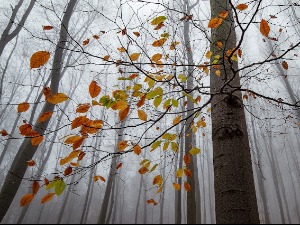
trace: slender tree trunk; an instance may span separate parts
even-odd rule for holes
[[[31,160],[35,153],[38,147],[31,145],[30,139],[25,139],[18,152],[14,160],[7,176],[4,184],[0,194],[0,220],[2,221],[12,202],[15,196],[22,181],[24,175],[27,169],[27,161]],[[69,2],[62,22],[60,34],[60,39],[55,52],[52,71],[51,76],[51,89],[53,94],[58,93],[58,90],[61,73],[62,61],[62,57],[68,38],[68,32],[69,22],[71,18],[73,11],[78,0],[73,0]],[[36,124],[36,130],[40,135],[44,135],[45,132],[50,121],[48,121],[40,125]],[[48,112],[52,112],[55,106],[49,103],[46,103],[43,109],[41,114]]]
[[[111,219],[112,213],[115,203],[116,199],[115,200],[116,184],[116,180],[114,179],[113,178],[112,191],[110,199],[110,203],[109,206],[108,213],[105,224],[109,224]]]
[[[164,219],[165,215],[164,213],[165,197],[165,191],[166,191],[164,187],[162,193],[161,191],[161,196],[160,211],[160,224],[164,224]],[[163,168],[163,179],[167,178],[166,177],[166,171],[165,173],[166,164],[166,155],[164,151],[163,154],[164,156],[163,160],[164,162],[162,170]]]
[[[254,182],[251,157],[245,115],[243,105],[242,94],[238,89],[240,86],[240,78],[237,72],[238,67],[237,63],[225,59],[221,59],[223,63],[221,70],[221,77],[215,75],[216,69],[211,68],[211,84],[212,104],[212,134],[214,154],[215,185],[216,201],[216,215],[218,224],[228,223],[239,224],[259,224],[259,216]],[[236,36],[233,15],[229,0],[217,1],[219,0],[210,0],[211,4],[211,12],[212,18],[218,17],[220,13],[225,10],[229,11],[229,15],[222,25],[215,29],[212,29],[211,48],[213,54],[212,59],[216,55],[225,55],[227,50],[233,50],[236,46]],[[223,50],[217,47],[217,42],[222,42],[227,48]]]

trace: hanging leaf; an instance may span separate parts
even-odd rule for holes
[[[168,38],[162,38],[159,40],[154,41],[152,45],[155,47],[161,47],[166,43],[167,39]]]
[[[154,29],[155,30],[159,30],[166,25],[163,23],[161,23],[157,25]]]
[[[188,152],[192,155],[196,155],[200,153],[202,151],[198,148],[194,148],[192,149]]]
[[[93,35],[93,38],[97,40],[100,39],[99,35]]]
[[[140,146],[138,145],[136,145],[133,149],[133,150],[136,155],[140,155],[142,150]]]
[[[137,61],[140,57],[141,54],[139,53],[134,53],[130,55],[130,60],[133,61]]]
[[[152,20],[151,25],[156,26],[154,25],[158,25],[164,22],[167,18],[168,17],[162,16],[158,16],[160,17],[156,17],[156,18]]]
[[[57,93],[59,94],[52,95],[49,97],[45,99],[50,103],[56,105],[54,104],[58,104],[66,101],[70,98],[68,96],[62,93]]]
[[[138,32],[133,32],[134,35],[138,37],[140,37],[142,35]]]
[[[98,97],[101,91],[101,89],[97,82],[93,80],[89,86],[89,92],[91,97],[94,98]]]
[[[208,28],[217,28],[223,23],[223,19],[218,17],[216,18],[211,19],[208,25]]]
[[[156,169],[158,165],[159,164],[155,164],[152,168],[149,173],[152,173],[155,169],[156,171]]]
[[[119,170],[123,165],[123,163],[119,163],[116,168],[116,170]]]
[[[237,9],[241,11],[245,11],[244,10],[248,9],[248,5],[244,4],[240,4],[236,6],[236,10]]]
[[[163,183],[163,179],[161,175],[156,175],[158,176],[155,176],[153,181],[153,185],[156,185],[161,186]]]
[[[35,161],[33,160],[29,160],[31,161],[27,161],[27,165],[30,167],[32,167],[36,165]]]
[[[216,70],[216,72],[215,72],[217,76],[219,76],[220,78],[221,74],[221,71],[220,70]]]
[[[190,163],[191,161],[191,159],[190,154],[185,154],[184,157],[184,162],[187,167]]]
[[[55,194],[56,193],[50,193],[43,197],[42,201],[41,199],[41,204],[47,203],[48,202],[52,200]]]
[[[121,47],[117,49],[122,53],[125,53],[126,51],[127,50],[123,47]]]
[[[192,191],[191,190],[191,187],[189,183],[185,182],[184,185],[185,190],[188,192]]]
[[[82,116],[75,118],[72,122],[71,128],[72,130],[77,128],[81,126],[87,122],[87,118],[85,116]]]
[[[150,170],[146,167],[144,167],[140,168],[140,170],[138,172],[143,175],[144,174],[145,174]]]
[[[179,124],[182,119],[182,116],[179,116],[175,118],[173,122],[173,125],[175,125]]]
[[[18,105],[18,113],[22,113],[28,111],[28,110],[30,107],[29,103],[25,102]]]
[[[40,117],[39,116],[38,123],[42,123],[46,121],[52,117],[53,113],[54,112],[47,112],[43,113]]]
[[[175,190],[179,191],[181,188],[180,184],[176,183],[174,183],[173,186],[175,189]]]
[[[192,177],[192,171],[190,169],[186,168],[184,170],[184,174],[188,177]]]
[[[181,178],[182,177],[184,172],[183,169],[178,169],[176,173],[176,177],[179,178]]]
[[[20,201],[20,206],[23,207],[30,204],[34,198],[34,195],[32,194],[28,194],[24,196],[23,196]]]
[[[72,174],[73,170],[72,167],[67,167],[64,172],[64,176],[70,176],[68,175]]]
[[[107,55],[103,57],[104,62],[105,61],[109,61],[110,60],[110,56],[108,55]]]
[[[30,61],[30,67],[31,69],[35,69],[39,68],[47,63],[50,58],[50,53],[46,51],[41,51],[34,53],[31,58]]]
[[[97,182],[98,180],[102,180],[100,181],[106,182],[105,178],[101,176],[96,176],[93,178],[94,182]]]
[[[83,41],[83,46],[85,46],[89,44],[90,43],[90,39],[87,39]]]
[[[142,110],[138,110],[138,116],[140,119],[140,120],[144,121],[148,121],[148,117],[146,113]]]
[[[158,53],[158,54],[153,55],[152,57],[152,61],[157,62],[162,59],[163,55]]]
[[[74,143],[82,138],[81,136],[72,136],[68,138],[67,138],[64,143],[69,145],[73,145]]]
[[[83,159],[86,155],[86,153],[85,152],[81,152],[79,156],[78,157],[78,161],[82,161]]]
[[[122,109],[119,113],[119,117],[121,122],[125,120],[126,119],[128,115],[130,110],[130,106],[129,106],[123,110]]]
[[[8,132],[5,130],[3,130],[0,132],[3,137],[8,136]]]
[[[58,196],[60,196],[63,192],[65,190],[66,186],[65,182],[62,180],[58,180],[55,187],[55,194]]]
[[[267,21],[263,19],[262,20],[260,24],[260,31],[264,36],[268,37],[270,33],[270,27]]]
[[[123,151],[129,146],[127,141],[122,141],[118,143],[118,147],[120,151]]]
[[[209,59],[211,58],[213,53],[210,51],[209,50],[206,54],[206,58]]]
[[[177,45],[181,44],[179,43],[181,42],[173,42],[172,44],[171,42],[170,49],[171,50],[175,50]]]
[[[33,195],[36,195],[38,192],[40,188],[40,185],[38,181],[34,181],[33,184],[32,189]]]
[[[88,112],[88,111],[90,108],[91,107],[90,104],[81,104],[77,107],[76,112],[77,113],[84,113]]]
[[[43,30],[46,31],[52,30],[53,28],[53,26],[43,26]]]
[[[33,137],[31,140],[31,142],[33,146],[37,146],[41,144],[43,142],[44,138],[43,136],[35,136],[37,137]]]
[[[283,61],[282,65],[285,70],[288,70],[289,68],[289,64],[285,61]]]
[[[224,11],[220,13],[219,16],[220,18],[225,19],[227,18],[229,14],[228,11]]]

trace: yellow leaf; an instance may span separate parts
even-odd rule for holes
[[[56,105],[54,104],[58,104],[66,101],[70,98],[68,96],[62,93],[60,93],[53,95],[49,96],[46,100],[50,103]]]
[[[140,155],[142,150],[140,146],[138,145],[136,145],[133,149],[133,150],[136,155]]]
[[[18,105],[18,113],[26,112],[30,107],[29,103],[25,102]]]
[[[31,58],[30,61],[30,68],[33,69],[39,68],[47,63],[50,58],[50,53],[45,51],[40,51],[35,53],[34,53]]]
[[[221,76],[221,72],[222,71],[218,70],[214,73],[216,73],[216,75],[220,77]]]
[[[194,148],[192,149],[188,152],[192,155],[196,155],[200,153],[202,151],[198,148]]]
[[[176,177],[179,178],[181,178],[182,177],[184,172],[183,169],[178,169],[176,173]]]
[[[176,183],[174,183],[173,186],[175,189],[175,190],[179,191],[181,188],[180,184]]]
[[[81,150],[78,150],[71,152],[69,156],[68,157],[72,159],[76,158],[83,152]]]
[[[137,61],[139,58],[141,54],[139,53],[134,53],[130,55],[130,60],[133,61]]]
[[[248,9],[248,5],[244,4],[241,4],[237,5],[236,9],[241,10],[239,11],[243,11],[247,9]]]
[[[161,193],[163,190],[163,186],[162,186],[160,187],[159,187],[156,193],[157,194]]]
[[[146,121],[148,120],[148,117],[146,113],[142,110],[138,110],[138,117],[141,119],[139,120]]]
[[[153,55],[152,57],[152,61],[157,62],[162,59],[162,54],[158,54],[160,53]]]
[[[209,59],[212,57],[212,52],[210,51],[209,50],[206,54],[206,58]]]
[[[71,157],[67,157],[60,160],[60,165],[62,166],[72,161],[72,158]]]
[[[267,21],[263,19],[262,20],[260,24],[260,31],[264,36],[268,37],[270,33],[270,27]]]
[[[182,119],[182,116],[179,116],[175,118],[173,122],[173,125],[175,125],[179,124]]]
[[[120,151],[123,151],[129,146],[127,141],[122,141],[118,143],[118,147]]]
[[[157,168],[158,164],[155,164],[150,171],[151,174],[156,168]]]
[[[162,16],[158,16],[160,17],[156,17],[156,18],[152,20],[151,25],[155,25],[153,26],[158,25],[164,22],[167,18],[168,17]]]
[[[163,179],[161,175],[156,175],[158,176],[155,176],[153,181],[153,185],[156,185],[161,186],[163,183]]]
[[[208,28],[217,28],[223,23],[223,19],[218,17],[216,18],[211,19],[208,25]]]
[[[98,97],[101,91],[101,89],[97,82],[96,81],[92,81],[90,85],[89,86],[89,92],[91,97],[94,98]]]
[[[126,49],[124,47],[121,47],[117,49],[122,53],[126,52]]]
[[[42,123],[46,121],[52,117],[53,113],[54,112],[47,112],[43,113],[40,117],[39,116],[38,123]]]
[[[20,201],[20,206],[23,207],[31,203],[34,198],[34,195],[32,194],[28,194],[24,196],[23,196]]]
[[[41,204],[43,204],[47,202],[51,201],[55,194],[56,193],[50,193],[45,196],[43,198],[41,202]]]
[[[153,46],[156,47],[161,47],[166,43],[167,39],[168,38],[162,38],[159,40],[157,40],[153,42]]]
[[[114,110],[125,110],[128,106],[127,102],[123,100],[119,100],[121,101],[117,101],[111,108]]]

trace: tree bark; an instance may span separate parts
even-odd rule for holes
[[[38,147],[33,147],[29,139],[25,139],[18,152],[14,160],[7,176],[4,184],[0,194],[0,220],[2,221],[12,202],[15,196],[22,181],[24,175],[28,167],[26,162],[32,159]],[[62,57],[68,38],[68,32],[69,22],[71,18],[73,11],[78,0],[73,0],[68,3],[68,5],[62,21],[61,29],[60,34],[60,38],[55,52],[52,71],[51,74],[51,89],[53,94],[58,93],[58,90],[61,73],[62,61]],[[40,135],[44,135],[45,132],[49,123],[49,119],[48,121],[40,125],[36,124],[36,130]],[[42,111],[41,115],[46,112],[53,111],[55,106],[49,103],[46,103]]]
[[[239,90],[240,86],[240,81],[239,74],[236,72],[238,68],[238,63],[225,59],[221,59],[223,64],[220,77],[215,74],[216,69],[212,68],[211,73],[212,114],[212,135],[214,155],[214,161],[216,205],[216,211],[217,223],[224,224],[232,223],[235,224],[259,224],[259,216],[253,174],[252,164],[246,122],[243,106],[242,94]],[[211,45],[212,59],[215,55],[226,56],[226,51],[236,48],[236,36],[233,15],[229,0],[217,1],[219,0],[210,0],[211,4],[211,12],[212,18],[218,17],[220,13],[226,10],[230,13],[228,17],[219,28],[212,29]],[[217,42],[222,42],[226,48],[224,50],[217,48]]]

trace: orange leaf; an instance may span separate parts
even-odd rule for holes
[[[48,30],[46,31],[51,30],[53,29],[53,26],[43,26],[43,30]]]
[[[179,191],[181,188],[180,184],[176,183],[174,183],[173,186],[175,189],[175,190]]]
[[[82,116],[75,118],[72,122],[72,127],[71,125],[72,130],[77,128],[83,125],[88,119],[84,116]]]
[[[134,32],[132,33],[138,37],[140,37],[141,36],[139,32]]]
[[[46,186],[50,184],[50,181],[46,178],[44,178],[44,185],[46,185]]]
[[[35,136],[37,137],[33,137],[31,140],[31,142],[33,146],[37,146],[41,143],[43,142],[44,138],[43,136]]]
[[[185,182],[184,185],[185,190],[188,192],[192,191],[191,190],[191,187],[189,183]]]
[[[73,150],[75,150],[79,148],[83,143],[85,139],[86,138],[82,137],[80,139],[74,142],[73,146]]]
[[[67,157],[60,160],[60,165],[62,166],[72,161],[73,158],[69,157]]]
[[[175,118],[173,122],[173,125],[175,125],[179,124],[182,118],[182,116],[179,116]]]
[[[52,117],[53,113],[54,112],[47,112],[43,113],[40,117],[39,116],[38,123],[42,123],[46,121]]]
[[[229,11],[224,11],[220,13],[219,16],[220,18],[225,19],[227,18],[229,13],[227,12]]]
[[[190,164],[191,160],[190,154],[185,154],[184,158],[184,162],[186,165],[187,166]]]
[[[192,177],[192,171],[190,169],[186,168],[184,170],[184,174],[188,177]]]
[[[152,56],[152,61],[157,62],[162,59],[163,55],[161,54],[156,54]]]
[[[51,201],[55,194],[56,193],[50,193],[45,196],[43,198],[41,202],[41,204],[43,204],[47,202]]]
[[[119,117],[121,122],[125,120],[128,115],[130,110],[130,106],[128,106],[128,107],[124,109],[119,112]]]
[[[289,68],[289,65],[285,60],[282,64],[283,68],[286,70],[290,69]]]
[[[78,161],[82,161],[86,154],[87,153],[81,152],[79,156],[78,157]]]
[[[8,134],[6,130],[2,130],[1,133],[2,136],[8,136]]]
[[[33,160],[29,160],[31,161],[27,161],[27,165],[30,167],[32,167],[36,165],[35,161]]]
[[[126,49],[124,47],[121,47],[117,49],[122,53],[126,52]]]
[[[138,110],[138,117],[141,119],[139,120],[146,121],[148,120],[148,117],[146,113],[142,110]]]
[[[146,96],[148,95],[143,95],[140,100],[137,104],[138,109],[139,108],[141,107],[145,104]]]
[[[72,174],[73,170],[72,167],[67,167],[69,168],[66,168],[64,172],[64,176],[68,176],[68,175]]]
[[[142,150],[140,146],[138,145],[136,145],[133,149],[133,150],[136,155],[140,155]]]
[[[208,25],[208,28],[217,28],[223,23],[223,19],[218,17],[219,18],[215,18],[211,19]]]
[[[166,43],[167,39],[168,38],[162,38],[159,40],[157,40],[153,42],[153,46],[156,47],[160,47],[164,45]]]
[[[33,194],[34,195],[36,195],[38,192],[40,188],[40,185],[38,181],[34,181],[32,188]]]
[[[67,138],[64,143],[66,144],[70,144],[73,145],[74,143],[82,138],[81,136],[72,136],[68,138]]]
[[[85,39],[87,40],[83,41],[83,46],[85,46],[89,44],[90,40],[91,39]]]
[[[248,9],[248,5],[244,4],[241,4],[237,5],[236,9],[241,10],[239,11],[243,11],[247,9]]]
[[[153,185],[157,185],[161,186],[163,182],[163,179],[161,175],[158,175],[154,177],[153,181]]]
[[[71,164],[70,162],[71,166],[75,167],[79,167],[81,165],[78,163],[71,162]]]
[[[76,112],[77,113],[84,113],[88,112],[88,111],[90,108],[91,107],[90,104],[81,104],[77,107]]]
[[[120,169],[123,165],[123,163],[119,163],[117,167],[116,166],[116,170]]]
[[[132,80],[139,76],[139,74],[132,74],[129,78]]]
[[[129,146],[127,141],[122,141],[118,143],[118,147],[120,151],[123,151]]]
[[[51,97],[52,93],[51,89],[49,87],[45,87],[43,90],[43,95],[44,95],[46,99],[50,97]]]
[[[50,53],[45,51],[40,51],[35,53],[34,53],[31,58],[30,61],[30,68],[33,69],[39,68],[47,63],[50,58]]]
[[[166,25],[163,23],[161,23],[157,25],[154,29],[155,30],[159,30]]]
[[[18,113],[26,112],[30,107],[29,103],[25,102],[18,105]]]
[[[133,61],[137,61],[140,57],[141,54],[139,53],[134,53],[130,55],[130,60]]]
[[[262,20],[260,24],[260,31],[264,36],[268,37],[270,33],[270,27],[267,21],[263,19]]]
[[[148,168],[144,167],[140,168],[140,170],[138,172],[143,175],[144,174],[145,174],[149,171]]]
[[[156,202],[152,199],[148,200],[147,199],[147,204],[155,204]]]
[[[101,91],[101,89],[97,82],[96,81],[92,81],[89,87],[89,92],[91,97],[94,98],[98,97]]]
[[[103,57],[104,62],[105,61],[109,61],[110,57],[111,56],[107,55]]]
[[[48,102],[55,105],[66,101],[70,98],[68,96],[62,93],[57,93],[59,94],[52,95],[45,99],[48,101]]]
[[[101,176],[96,176],[93,178],[94,182],[97,182],[98,180],[102,180],[100,181],[106,182],[105,178]]]
[[[23,207],[31,203],[34,198],[34,195],[32,194],[28,194],[24,196],[23,196],[20,201],[20,206]]]

